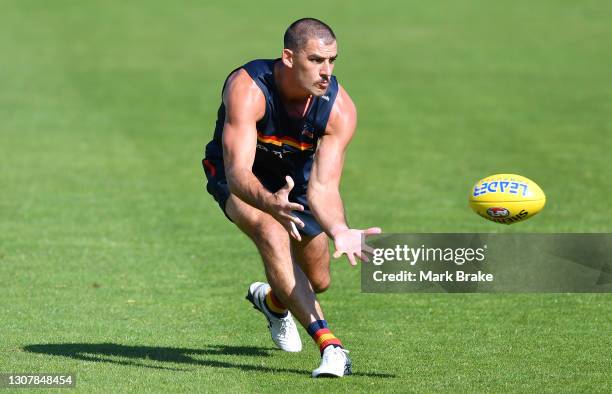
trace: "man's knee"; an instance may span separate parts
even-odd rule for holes
[[[228,215],[241,231],[249,236],[260,249],[271,250],[289,245],[289,237],[287,231],[274,219],[269,215],[245,203],[233,194],[228,199],[225,208]]]
[[[264,221],[255,225],[251,235],[258,248],[271,252],[280,249],[286,250],[289,246],[289,236],[286,230],[279,224],[276,222]]]
[[[311,284],[315,293],[322,293],[324,292],[330,287],[331,283],[331,279],[329,275],[321,275],[314,279],[316,280],[311,280]]]

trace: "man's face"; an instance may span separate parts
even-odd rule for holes
[[[329,85],[337,54],[336,40],[329,44],[325,44],[324,40],[316,39],[310,39],[304,47],[293,55],[293,69],[294,75],[299,85],[310,94],[317,96],[321,96],[325,94]]]

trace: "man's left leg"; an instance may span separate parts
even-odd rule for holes
[[[330,259],[328,237],[324,232],[312,237],[303,236],[301,241],[291,239],[291,252],[294,263],[298,265],[307,277],[314,292],[322,293],[330,286]],[[343,376],[351,373],[351,362],[341,342],[330,330],[326,320],[316,320],[306,327],[308,332],[318,346],[322,356],[322,361],[320,367],[313,371],[313,376]]]
[[[322,293],[330,286],[330,257],[328,239],[326,234],[323,232],[315,236],[302,236],[302,242],[291,238],[291,251],[294,262],[298,264],[309,280],[312,287],[315,293]]]

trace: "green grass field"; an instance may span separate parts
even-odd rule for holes
[[[0,372],[74,372],[79,391],[234,391],[555,392],[612,392],[612,296],[608,294],[495,295],[491,294],[360,294],[359,272],[344,261],[333,262],[333,287],[320,297],[334,331],[351,351],[356,375],[342,380],[312,380],[309,372],[318,365],[318,352],[302,330],[306,350],[296,355],[274,350],[264,320],[242,299],[250,282],[264,279],[261,262],[250,242],[227,221],[205,190],[200,162],[204,145],[211,137],[223,79],[230,70],[251,59],[277,57],[285,27],[301,16],[317,16],[334,26],[340,43],[336,74],[359,108],[359,128],[347,158],[342,188],[349,220],[354,227],[377,225],[389,232],[611,232],[612,56],[610,49],[612,6],[600,1],[489,2],[485,1],[334,3],[317,1],[293,4],[266,2],[135,2],[10,0],[1,2],[0,23]],[[548,195],[548,205],[539,217],[507,228],[484,221],[467,208],[467,192],[476,179],[499,172],[515,172],[536,180]]]

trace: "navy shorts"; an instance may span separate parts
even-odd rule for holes
[[[208,193],[212,195],[227,218],[231,221],[225,210],[225,206],[230,193],[225,174],[222,160],[204,159],[202,163],[207,180],[206,186]],[[306,190],[306,186],[296,185],[289,195],[289,201],[301,204],[304,208],[303,212],[293,211],[293,215],[301,219],[305,226],[304,228],[297,228],[302,235],[313,237],[324,231],[315,218],[307,203]],[[286,182],[284,178],[258,171],[254,168],[254,174],[268,191],[274,193],[284,186]]]

